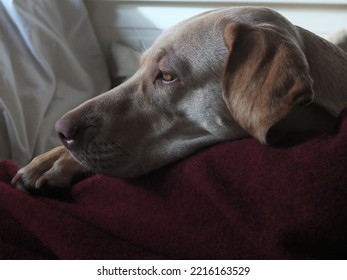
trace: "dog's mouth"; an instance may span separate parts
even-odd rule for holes
[[[93,172],[115,177],[132,177],[142,169],[141,165],[134,155],[133,155],[118,143],[114,142],[108,142],[100,140],[94,140],[90,141],[86,147],[82,148],[75,146],[73,148],[69,148],[70,152],[76,160],[88,170]]]

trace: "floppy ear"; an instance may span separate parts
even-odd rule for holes
[[[238,23],[228,23],[224,30],[224,40],[230,55],[227,61],[223,85],[223,97],[232,116],[243,129],[263,143],[270,144],[277,140],[277,135],[273,128],[275,124],[285,117],[293,107],[312,102],[313,98],[313,82],[309,74],[309,68],[305,56],[294,39],[284,37],[275,31],[265,27],[254,27]]]

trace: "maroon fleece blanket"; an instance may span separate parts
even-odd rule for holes
[[[199,259],[347,259],[347,109],[340,115],[340,122],[334,134],[319,136],[298,134],[288,142],[274,148],[263,146],[252,138],[219,144],[201,151],[186,159],[134,180],[125,180],[98,175],[86,179],[74,185],[71,190],[56,197],[36,196],[18,192],[10,187],[9,183],[18,167],[7,160],[0,163],[0,258],[7,259]]]

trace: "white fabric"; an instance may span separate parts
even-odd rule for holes
[[[109,89],[110,85],[110,80],[107,67],[104,58],[92,29],[87,12],[82,0],[0,0],[0,159],[11,159],[20,165],[26,164],[32,157],[61,144],[54,131],[54,122],[67,111],[90,98]]]

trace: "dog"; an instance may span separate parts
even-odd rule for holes
[[[205,147],[219,142],[253,136],[265,145],[272,145],[287,133],[306,130],[329,131],[333,127],[337,116],[347,104],[347,55],[342,50],[325,40],[302,28],[295,26],[278,13],[268,8],[252,7],[236,7],[210,11],[190,18],[165,31],[141,57],[138,71],[121,85],[86,102],[66,114],[56,122],[55,127],[63,145],[35,158],[15,175],[11,183],[19,189],[43,189],[51,187],[68,188],[77,175],[93,172],[115,177],[130,178],[140,176],[185,157]]]

